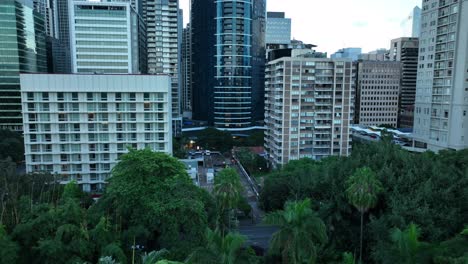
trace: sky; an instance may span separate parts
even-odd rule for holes
[[[348,47],[361,47],[365,53],[381,48],[389,48],[391,39],[411,36],[411,24],[407,23],[408,17],[416,5],[421,6],[422,0],[303,0],[267,0],[267,10],[285,12],[287,17],[292,19],[292,38],[301,40],[307,43],[318,45],[317,50],[331,54],[341,48]],[[180,6],[184,11],[184,26],[189,20],[189,0],[180,0]]]

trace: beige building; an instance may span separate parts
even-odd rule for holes
[[[351,149],[350,126],[353,116],[354,96],[353,65],[351,60],[336,60],[312,58],[292,55],[294,57],[284,57],[269,62],[266,67],[265,106],[265,124],[267,128],[265,136],[265,146],[270,160],[275,167],[301,158],[310,158],[318,160],[333,155],[348,155]]]
[[[468,148],[468,50],[468,0],[428,0],[423,3],[421,26],[420,49],[418,68],[415,112],[414,127],[415,138],[427,144],[428,149],[435,151],[448,148],[457,150]]]
[[[368,126],[372,126],[389,125],[393,127],[398,127],[399,100],[400,90],[401,66],[400,62],[382,61],[359,61],[358,66],[357,95],[356,102],[356,116],[355,120],[357,124]]]

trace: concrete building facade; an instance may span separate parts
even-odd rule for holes
[[[180,54],[182,38],[182,17],[179,8],[179,0],[141,0],[139,4],[142,9],[142,15],[147,27],[147,52],[148,74],[169,74],[172,78],[172,110],[175,132],[181,130],[182,121],[181,117],[182,111],[181,94],[182,86],[179,78],[181,54]]]
[[[170,78],[166,76],[132,75],[84,75],[36,74],[21,74],[21,81],[26,167],[28,173],[43,171],[60,174],[62,184],[74,179],[87,191],[97,191],[103,188],[113,168],[121,155],[127,152],[127,147],[138,149],[146,148],[172,154],[172,144],[170,98]]]
[[[401,67],[400,62],[383,61],[361,61],[357,63],[358,67],[357,74],[356,109],[355,123],[360,125],[369,126],[374,126],[389,125],[396,128],[398,125],[398,114],[400,89]]]
[[[265,117],[266,130],[265,135],[265,147],[270,161],[276,167],[289,161],[307,157],[318,160],[333,155],[349,155],[351,150],[350,127],[353,118],[354,96],[353,63],[349,60],[338,60],[298,57],[284,57],[268,62],[266,70]]]
[[[468,147],[468,33],[468,0],[463,0],[428,0],[423,2],[421,27],[420,50],[418,65],[417,85],[414,127],[414,134],[417,139],[427,144],[428,149],[436,151],[443,149],[453,149],[458,150]]]
[[[70,3],[70,34],[72,69],[72,73],[127,74],[147,73],[146,52],[146,28],[142,19],[133,7],[130,2],[85,1],[81,0],[75,0]]]

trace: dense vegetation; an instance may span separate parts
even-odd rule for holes
[[[239,177],[234,169],[225,169],[217,175],[212,194],[193,185],[182,164],[167,155],[146,150],[130,150],[114,169],[106,191],[96,203],[72,183],[61,187],[52,174],[16,175],[16,164],[10,160],[0,160],[0,263],[146,263],[230,264],[257,263],[358,263],[361,256],[363,263],[389,263],[466,264],[468,260],[468,151],[444,151],[440,153],[411,154],[386,141],[379,143],[355,146],[350,157],[333,157],[318,161],[305,159],[291,162],[279,170],[266,175],[260,201],[267,214],[264,219],[264,225],[275,225],[279,230],[273,234],[268,255],[260,259],[246,244],[247,238],[236,232],[237,218],[242,210],[247,216],[251,206],[240,196],[243,192]]]
[[[359,256],[360,241],[361,215],[364,221],[363,236],[363,263],[468,263],[468,237],[460,233],[468,223],[468,150],[460,151],[444,151],[437,153],[412,154],[386,141],[372,144],[356,145],[351,156],[347,158],[334,157],[325,159],[319,162],[306,159],[290,162],[282,170],[274,172],[266,178],[260,201],[266,211],[279,211],[288,200],[299,200],[310,198],[313,202],[313,207],[326,225],[329,240],[318,252],[318,263],[331,263],[342,259],[342,252],[353,252],[357,260]],[[375,190],[374,195],[360,197],[353,194],[357,190]],[[416,249],[407,250],[415,244],[408,241],[422,241]],[[416,225],[418,232],[412,232],[412,224]],[[361,189],[352,184],[360,184],[366,187]],[[368,188],[372,182],[374,188]]]
[[[248,260],[243,263],[256,263],[255,254],[245,246],[245,237],[229,232],[232,211],[237,208],[240,201],[241,186],[239,176],[232,168],[221,172],[216,180],[214,196],[194,185],[186,173],[184,165],[168,155],[147,150],[130,150],[112,171],[112,176],[104,195],[95,203],[72,182],[64,187],[57,184],[53,176],[45,174],[19,176],[15,174],[15,164],[9,160],[0,162],[2,199],[0,225],[0,263],[142,263],[153,264],[163,258],[196,264],[200,263],[225,263],[208,261],[226,258]],[[208,250],[211,254],[200,254],[202,250]]]
[[[10,130],[4,130],[0,129],[0,160],[4,160],[9,158],[13,161],[18,163],[24,161],[24,148],[23,139],[21,134]]]

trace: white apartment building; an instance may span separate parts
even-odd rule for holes
[[[182,128],[182,104],[181,100],[182,86],[179,73],[181,72],[181,49],[183,29],[182,22],[182,13],[179,8],[179,0],[146,0],[141,1],[142,15],[147,27],[147,62],[149,74],[168,74],[172,76],[172,109],[174,133],[179,134]]]
[[[356,110],[356,123],[361,125],[370,126],[374,126],[389,125],[396,128],[398,125],[400,87],[401,77],[401,63],[397,61],[361,61],[358,62]]]
[[[70,0],[69,5],[71,55],[72,67],[72,73],[79,73],[118,74],[130,74],[147,73],[146,42],[146,29],[145,24],[142,18],[132,6],[131,1],[109,1],[101,0],[97,1],[77,0]]]
[[[143,75],[70,75],[48,74],[21,74],[21,91],[23,115],[26,168],[27,173],[45,171],[60,175],[63,184],[73,180],[77,181],[85,191],[98,191],[103,188],[112,168],[116,165],[120,156],[128,151],[128,146],[137,149],[149,148],[156,151],[172,154],[171,110],[170,112],[171,98],[170,89],[171,81],[169,76]]]
[[[338,60],[296,57],[284,57],[269,62],[266,67],[265,108],[265,124],[267,128],[265,134],[265,146],[270,160],[275,167],[281,164],[285,164],[292,160],[303,158],[311,158],[317,160],[333,155],[349,155],[351,150],[350,127],[353,118],[354,98],[354,87],[355,83],[353,78],[354,70],[352,60]]]
[[[436,151],[448,148],[458,150],[468,148],[468,24],[468,0],[424,0],[422,10],[420,45],[418,66],[414,128],[414,134],[416,139],[427,144],[428,149]]]

